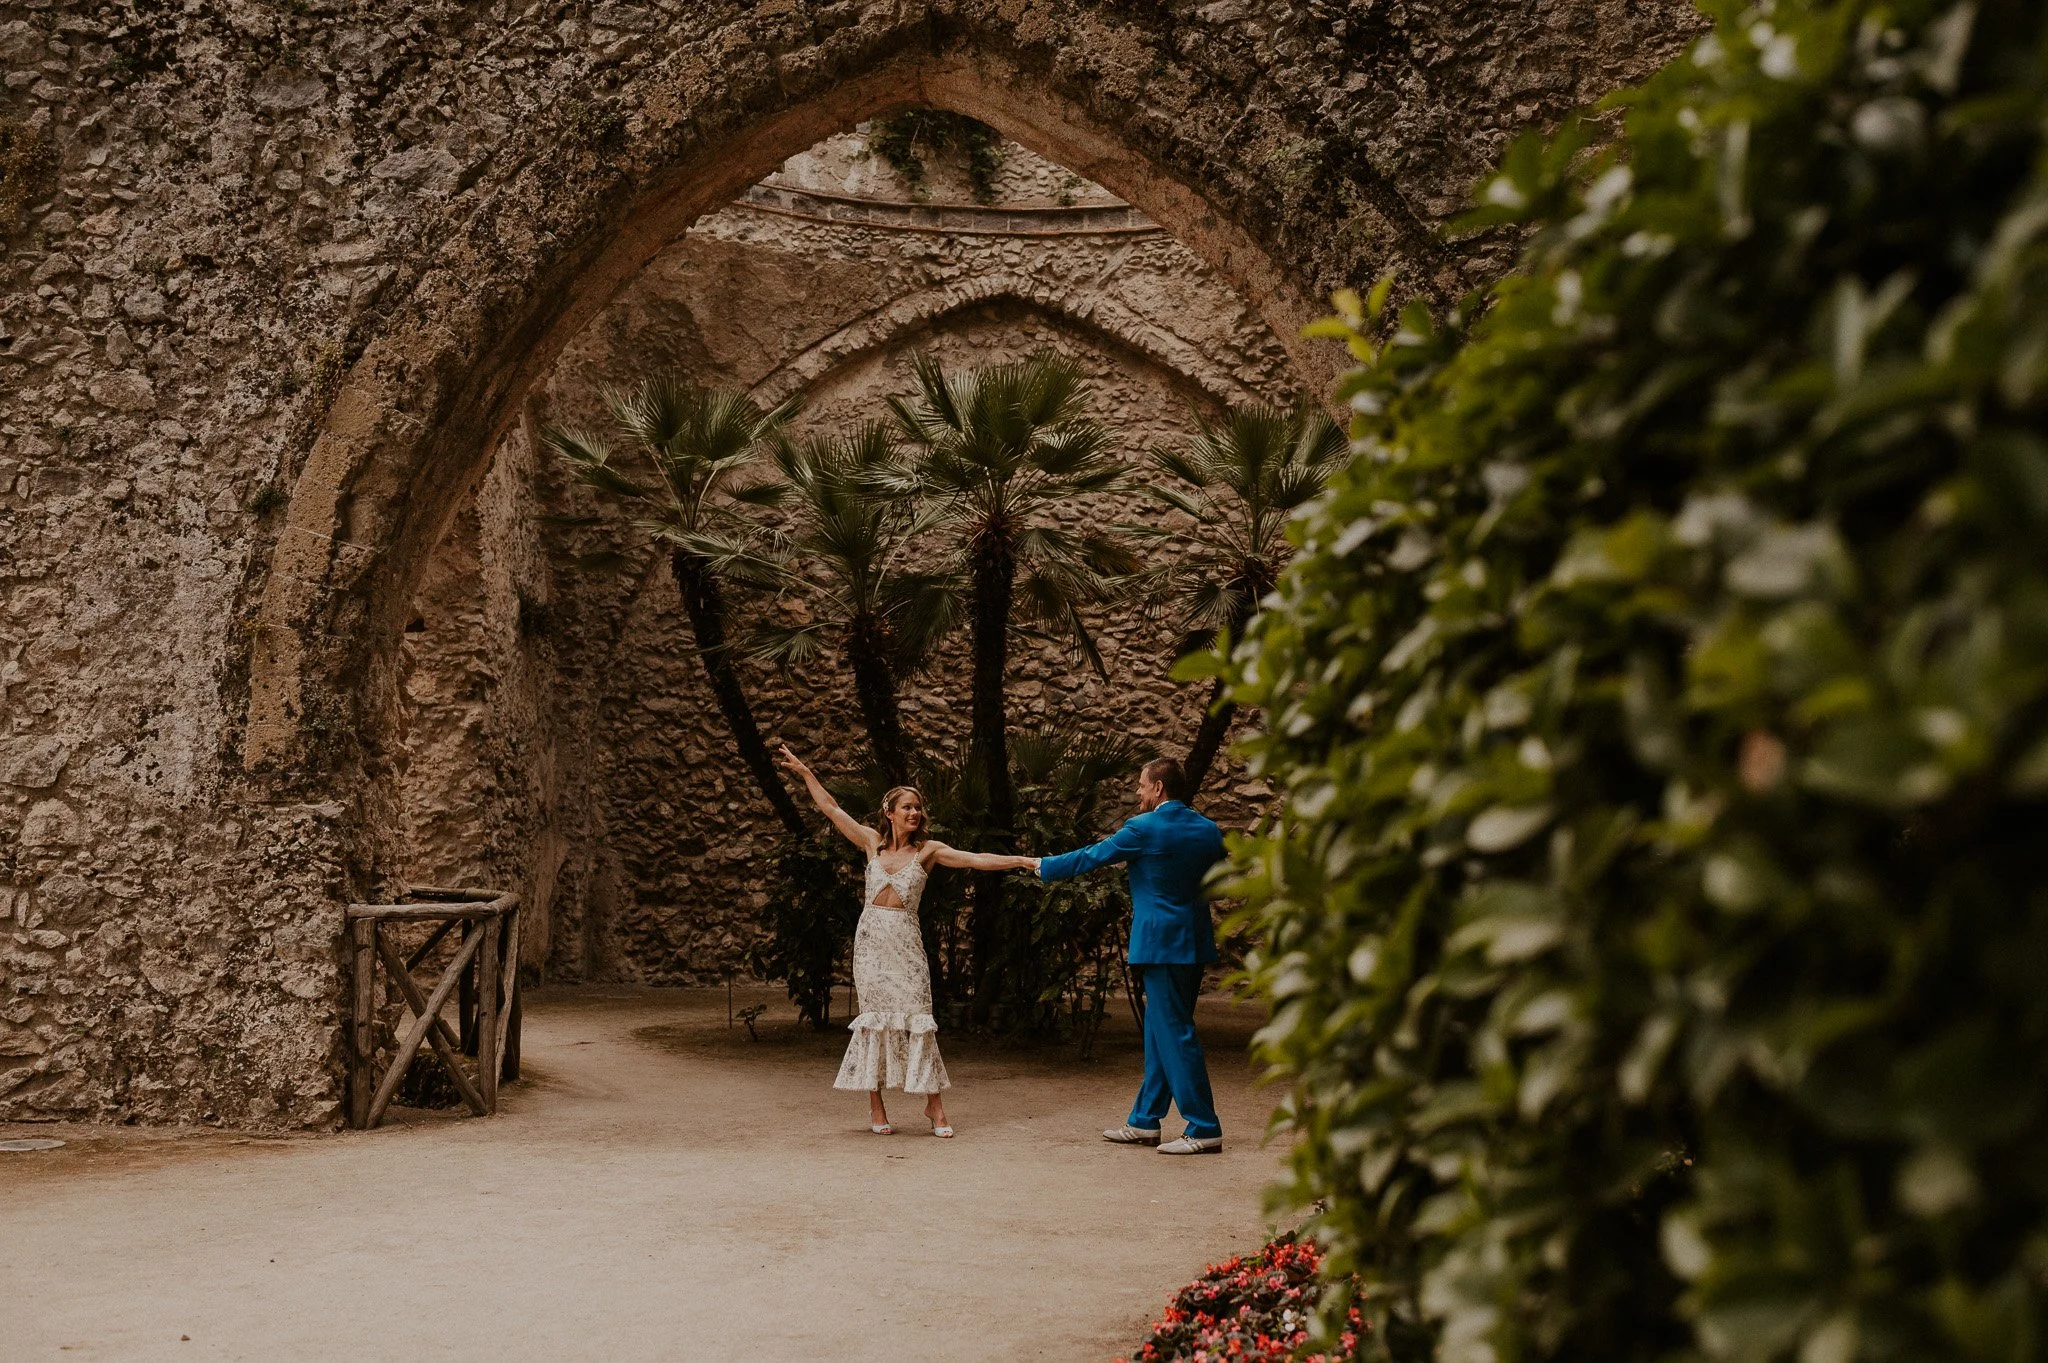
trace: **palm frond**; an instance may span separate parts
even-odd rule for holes
[[[913,356],[913,367],[922,402],[905,430],[921,443],[931,443],[931,438],[939,430],[961,430],[965,423],[962,414],[961,392],[956,390],[956,381],[947,374],[937,358],[926,351]],[[892,410],[901,405],[892,399]]]
[[[1128,734],[1089,729],[1081,731],[1069,745],[1064,760],[1055,775],[1066,792],[1078,795],[1106,782],[1133,776],[1150,754],[1136,738]]]
[[[762,623],[749,632],[746,649],[749,656],[785,669],[811,662],[824,654],[827,644],[824,632],[817,624],[790,626],[772,623]]]
[[[773,509],[783,506],[790,496],[791,489],[787,483],[777,480],[760,480],[726,489],[726,495],[737,503],[758,508]]]
[[[1044,726],[1038,729],[1016,733],[1010,740],[1011,764],[1022,784],[1046,786],[1073,746],[1075,735],[1073,730],[1056,726]]]
[[[1039,525],[1027,527],[1017,532],[1013,541],[1013,553],[1019,563],[1056,563],[1078,566],[1084,562],[1079,539],[1061,527]]]
[[[1185,529],[1168,525],[1157,525],[1138,522],[1119,522],[1116,528],[1117,532],[1136,541],[1153,541],[1178,545],[1187,545],[1188,533]]]
[[[1185,447],[1168,449],[1156,449],[1149,452],[1151,462],[1171,477],[1196,488],[1206,488],[1213,480],[1211,468]]]
[[[574,463],[570,465],[572,476],[585,485],[598,491],[635,501],[651,501],[655,499],[655,490],[631,478],[604,462]]]
[[[1085,662],[1102,677],[1108,675],[1100,653],[1080,608],[1084,603],[1101,598],[1092,594],[1097,585],[1090,576],[1054,563],[1046,563],[1022,575],[1016,585],[1018,613],[1022,621],[1044,625],[1046,637],[1064,640],[1077,658]]]
[[[688,422],[696,391],[671,371],[649,377],[631,388],[607,390],[603,396],[615,423],[622,432],[650,451],[665,449]]]
[[[1104,472],[1122,473],[1122,466],[1111,457],[1114,441],[1108,429],[1095,421],[1076,417],[1057,425],[1040,428],[1033,443],[1031,462],[1038,471],[1052,478],[1063,480],[1092,477]]]
[[[612,452],[602,437],[577,429],[551,424],[542,428],[540,435],[542,444],[573,469],[597,466],[608,466]]]
[[[1249,615],[1255,603],[1245,593],[1228,583],[1211,579],[1183,587],[1179,596],[1179,609],[1175,618],[1175,628],[1186,634],[1213,634],[1233,626],[1243,617]]]
[[[1218,422],[1199,417],[1197,435],[1176,448],[1151,452],[1151,464],[1168,479],[1146,489],[1154,500],[1186,515],[1194,524],[1181,530],[1154,532],[1145,538],[1180,541],[1179,569],[1169,573],[1152,572],[1133,585],[1154,609],[1172,605],[1176,627],[1187,639],[1212,637],[1219,631],[1239,632],[1259,607],[1259,598],[1275,578],[1288,553],[1284,533],[1288,515],[1320,494],[1333,470],[1350,454],[1347,440],[1327,415],[1306,402],[1289,409],[1255,402],[1232,408]]]
[[[936,423],[929,420],[921,407],[900,396],[892,396],[887,399],[887,405],[899,428],[907,438],[916,444],[927,448],[937,444],[940,438],[940,431]]]
[[[1083,536],[1080,542],[1081,559],[1091,571],[1113,586],[1118,580],[1132,577],[1144,569],[1143,559],[1122,536],[1094,531]]]
[[[1090,665],[1100,679],[1107,680],[1107,669],[1091,631],[1076,605],[1070,602],[1067,610],[1066,627],[1068,637],[1076,653]]]
[[[884,422],[870,420],[861,423],[841,440],[844,461],[850,470],[859,471],[881,468],[893,468],[902,463],[902,454],[891,428]]]
[[[772,551],[775,541],[748,536],[737,536],[700,528],[680,528],[667,521],[644,520],[634,524],[652,539],[670,545],[705,561],[715,572],[745,574],[757,580],[771,581],[780,575],[782,557]]]
[[[1309,502],[1321,493],[1327,483],[1330,471],[1325,467],[1292,465],[1275,471],[1269,483],[1267,503],[1276,512],[1283,513],[1291,511]]]
[[[1350,441],[1343,429],[1325,413],[1304,400],[1297,408],[1294,418],[1296,435],[1291,462],[1299,466],[1329,470],[1350,459]]]
[[[913,756],[913,772],[934,828],[946,830],[951,837],[970,842],[979,832],[978,825],[987,806],[986,784],[981,767],[964,742],[951,749],[926,749]],[[878,806],[882,790],[877,787],[871,807]]]
[[[1214,499],[1206,495],[1192,496],[1168,485],[1150,484],[1142,488],[1145,495],[1202,523],[1210,523],[1221,519],[1220,511]]]
[[[1164,604],[1180,595],[1184,589],[1184,582],[1189,570],[1180,562],[1170,559],[1149,564],[1131,577],[1125,585],[1130,598],[1151,614]],[[1143,527],[1135,528],[1133,533],[1142,533]]]
[[[806,397],[800,393],[793,395],[762,415],[761,421],[763,438],[769,436],[785,427],[801,413]]]
[[[780,423],[764,413],[750,395],[733,389],[699,390],[690,422],[677,438],[678,452],[712,464],[723,472],[750,462],[757,449],[767,441]],[[689,445],[681,446],[685,437]]]
[[[892,644],[893,664],[905,675],[921,671],[941,642],[963,623],[966,617],[966,591],[961,578],[944,574],[911,574],[893,578],[884,587],[882,608]]]
[[[1049,791],[1064,803],[1089,798],[1102,783],[1133,775],[1149,753],[1129,734],[1107,733],[1069,721],[1055,720],[1015,736],[1012,741],[1013,766],[1021,783]]]

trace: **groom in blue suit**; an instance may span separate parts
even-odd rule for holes
[[[1222,1135],[1192,1014],[1205,966],[1218,959],[1204,885],[1207,873],[1225,854],[1218,825],[1190,808],[1187,780],[1177,760],[1156,758],[1141,769],[1137,789],[1140,812],[1108,838],[1092,846],[1039,860],[1040,879],[1050,884],[1118,861],[1127,864],[1134,909],[1128,957],[1145,999],[1143,1031],[1144,1078],[1126,1125],[1102,1133],[1111,1142],[1155,1146],[1165,1155],[1221,1153]],[[1181,1138],[1161,1145],[1161,1124],[1170,1102],[1178,1105],[1186,1128]]]

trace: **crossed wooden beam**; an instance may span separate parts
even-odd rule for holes
[[[471,1112],[482,1117],[495,1111],[500,1078],[517,1080],[520,1020],[517,978],[520,920],[517,894],[486,889],[422,887],[408,891],[397,904],[350,904],[345,911],[353,958],[349,1125],[360,1129],[378,1126],[423,1043],[429,1043]],[[381,1076],[376,1073],[376,975],[380,961],[387,977],[403,997],[414,1017]],[[452,961],[427,993],[412,972],[458,927],[462,942]],[[429,939],[404,958],[381,929],[386,922],[436,922]],[[460,988],[459,1034],[440,1015]],[[466,1054],[479,1057],[474,1080],[461,1059]]]

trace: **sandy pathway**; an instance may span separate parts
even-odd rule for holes
[[[1123,1116],[1139,1064],[1128,1018],[1104,1039],[1096,1062],[948,1043],[954,1142],[930,1139],[911,1101],[892,1104],[898,1136],[868,1136],[860,1098],[828,1089],[842,1037],[797,1033],[779,996],[759,1045],[726,1026],[725,994],[636,991],[537,996],[526,1014],[526,1082],[508,1089],[499,1117],[479,1121],[400,1111],[406,1127],[276,1140],[83,1128],[0,1127],[0,1136],[60,1135],[72,1144],[40,1155],[0,1154],[0,1358],[153,1359],[833,1360],[1010,1359],[1106,1360],[1128,1351],[1170,1291],[1214,1259],[1255,1245],[1263,1230],[1259,1195],[1278,1162],[1257,1140],[1269,1102],[1250,1089],[1242,1044],[1255,1020],[1231,1004],[1206,1004],[1202,1017],[1230,1147],[1223,1156],[1180,1160],[1102,1143],[1095,1132]]]

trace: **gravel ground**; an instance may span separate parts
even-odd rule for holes
[[[214,1131],[0,1125],[0,1138],[60,1137],[64,1149],[0,1155],[0,1357],[7,1359],[250,1359],[728,1360],[1111,1359],[1131,1349],[1169,1296],[1212,1261],[1257,1247],[1266,1229],[1259,1193],[1278,1173],[1278,1150],[1259,1146],[1270,1096],[1253,1091],[1243,1045],[1258,1019],[1244,1006],[1210,1000],[1201,1015],[1228,1144],[1223,1156],[1180,1159],[1104,1144],[1096,1133],[1124,1116],[1140,1065],[1129,1017],[1113,1018],[1095,1058],[947,1041],[953,1142],[931,1139],[915,1101],[896,1096],[892,1138],[867,1133],[864,1099],[829,1088],[845,1034],[800,1032],[780,994],[741,992],[738,1003],[772,1002],[758,1044],[727,1023],[724,991],[586,990],[533,993],[525,1010],[525,1074],[490,1120],[400,1109],[382,1130],[267,1139]]]

